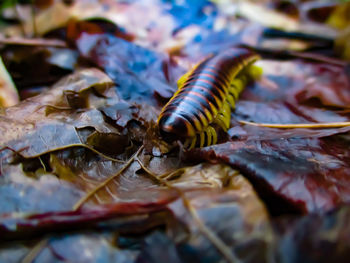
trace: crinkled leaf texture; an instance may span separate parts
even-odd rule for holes
[[[47,38],[37,40],[41,47],[11,47],[0,51],[18,87],[32,87],[47,91],[0,112],[0,262],[7,262],[98,262],[303,262],[345,262],[349,257],[348,223],[349,215],[349,127],[320,129],[277,129],[245,125],[241,121],[276,124],[306,124],[349,121],[349,74],[344,62],[321,54],[334,55],[324,35],[335,31],[309,20],[310,16],[327,4],[311,1],[277,1],[251,4],[222,1],[178,1],[170,6],[169,1],[111,1],[95,2],[75,1],[70,5],[56,3],[36,14],[37,33],[42,34],[56,28],[49,35],[69,42],[68,46],[48,47]],[[267,57],[256,63],[264,72],[262,76],[248,84],[236,105],[228,132],[220,134],[220,144],[184,153],[173,150],[158,138],[155,124],[160,110],[176,89],[176,80],[201,59],[238,44],[248,44],[259,50],[266,48]],[[301,32],[312,33],[313,41],[286,39],[274,41],[264,34],[265,27],[241,17],[259,19],[266,24],[296,30],[294,36]],[[33,32],[32,17],[23,17],[22,31]],[[48,89],[55,80],[73,70],[75,72]],[[251,10],[263,10],[263,17],[251,16]],[[6,31],[11,36],[22,27],[8,27]],[[347,52],[340,36],[339,53]],[[83,69],[86,64],[97,66],[105,72],[95,68]],[[280,49],[305,51],[284,53]],[[19,95],[32,92],[25,89]],[[289,33],[281,31],[285,38]]]

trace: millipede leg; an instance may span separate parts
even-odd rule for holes
[[[223,115],[219,114],[218,115],[215,120],[215,123],[219,125],[225,132],[227,131],[226,126],[225,119]]]
[[[239,94],[243,88],[244,86],[244,85],[243,81],[239,78],[233,80],[229,89],[229,92],[233,97],[235,101],[238,99]]]
[[[187,149],[188,149],[192,142],[193,138],[191,137],[192,138],[187,138],[184,143],[184,148]]]
[[[235,100],[231,94],[228,94],[227,96],[227,100],[230,105],[232,110],[235,108]]]
[[[223,111],[224,121],[226,126],[226,130],[230,127],[231,111],[231,109],[229,104],[226,100],[225,103],[224,102],[222,113]]]
[[[231,111],[229,103],[226,100],[225,102],[220,113],[216,116],[215,123],[216,123],[225,131],[227,131],[230,125],[230,123]]]
[[[212,126],[208,126],[205,130],[198,134],[194,137],[187,138],[184,143],[184,148],[188,150],[189,150],[193,149],[196,145],[200,147],[209,146],[217,143],[217,134],[215,130]]]
[[[202,147],[205,145],[205,131],[202,131],[199,135],[200,141],[199,146]]]
[[[247,85],[248,81],[248,76],[247,74],[244,74],[240,75],[239,79],[241,82],[242,83],[240,87],[239,88],[239,92],[240,94],[246,85]]]
[[[206,131],[205,129],[205,132],[207,136],[207,145],[211,145],[212,141],[212,135],[209,130],[208,127]]]
[[[197,140],[197,136],[193,136],[195,137],[187,138],[184,144],[184,148],[189,150],[195,147]]]
[[[197,139],[196,135],[195,138],[194,136],[191,144],[189,148],[189,149],[193,149],[195,147]]]
[[[212,139],[211,144],[212,145],[217,143],[217,134],[215,130],[212,126],[208,126],[208,132],[212,133],[211,134]]]

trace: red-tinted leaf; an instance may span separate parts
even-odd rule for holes
[[[305,212],[320,210],[329,210],[339,205],[350,201],[350,192],[348,191],[350,182],[346,174],[350,174],[350,169],[348,165],[350,151],[348,151],[349,146],[348,141],[343,139],[340,137],[319,139],[315,138],[291,138],[287,139],[281,138],[276,138],[272,140],[253,140],[232,142],[205,148],[199,151],[203,158],[209,161],[224,161],[245,172],[249,178],[253,181],[262,195],[266,197],[275,196],[275,201],[287,200],[291,206],[296,208],[300,211]],[[269,200],[272,201],[271,206],[275,205],[273,200]]]
[[[349,206],[345,206],[326,214],[313,214],[298,218],[288,219],[286,218],[276,222],[276,229],[279,229],[278,233],[279,237],[276,253],[278,262],[289,262],[293,263],[302,262],[347,262],[350,255],[349,238],[350,231],[348,222],[350,215]]]
[[[17,216],[10,214],[1,216],[0,221],[0,227],[1,241],[20,239],[27,238],[32,238],[40,234],[51,232],[58,232],[64,230],[76,230],[77,228],[98,227],[98,223],[110,219],[114,218],[111,227],[118,227],[122,229],[127,225],[132,223],[136,224],[139,220],[141,225],[145,223],[145,218],[141,216],[140,218],[135,217],[135,219],[129,218],[126,216],[146,214],[164,209],[165,205],[177,197],[176,194],[169,192],[165,199],[158,200],[156,203],[120,203],[109,205],[101,205],[92,209],[86,209],[75,211],[70,211],[60,212]],[[101,228],[109,226],[108,224],[102,225]],[[120,218],[120,222],[117,222],[116,218]],[[151,219],[148,223],[152,224]]]
[[[319,65],[311,72],[308,80],[305,84],[304,88],[295,94],[297,99],[300,103],[304,103],[314,98],[319,99],[322,104],[328,106],[332,106],[348,108],[350,104],[350,83],[349,78],[346,74],[344,68],[334,67],[327,65]]]

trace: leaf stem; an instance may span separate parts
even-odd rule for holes
[[[41,240],[40,240],[25,256],[21,261],[21,263],[30,263],[34,262],[34,261],[39,254],[44,248],[48,243],[49,239],[50,238],[45,238]]]
[[[131,165],[131,164],[143,149],[144,147],[145,146],[141,146],[133,155],[124,165],[118,172],[101,183],[89,192],[78,201],[73,207],[73,211],[77,210],[98,191],[105,186],[112,180],[116,178],[118,176]]]
[[[63,41],[58,39],[50,39],[38,38],[18,37],[8,37],[0,36],[0,43],[6,45],[10,45],[31,46],[38,46],[51,47],[66,48],[67,46],[66,42]]]
[[[185,207],[188,211],[191,216],[196,223],[198,227],[200,232],[212,243],[228,262],[233,263],[238,263],[242,262],[231,250],[231,248],[224,243],[212,230],[205,225],[192,205],[190,201],[180,189],[172,185],[165,180],[161,178],[148,169],[137,157],[136,160],[144,171],[155,179],[169,188],[177,191],[179,195],[182,200]],[[166,175],[167,178],[170,175]],[[173,174],[174,172],[170,173]]]
[[[242,262],[231,250],[231,248],[224,243],[212,230],[205,225],[199,216],[197,212],[190,202],[186,197],[185,199],[183,199],[184,204],[188,210],[194,220],[198,226],[200,230],[207,238],[219,251],[225,258],[228,262],[233,263],[238,263]]]

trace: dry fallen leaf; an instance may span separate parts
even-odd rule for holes
[[[18,103],[19,102],[19,98],[16,87],[15,86],[13,82],[2,61],[1,56],[0,58],[0,107],[7,107],[12,106]]]

